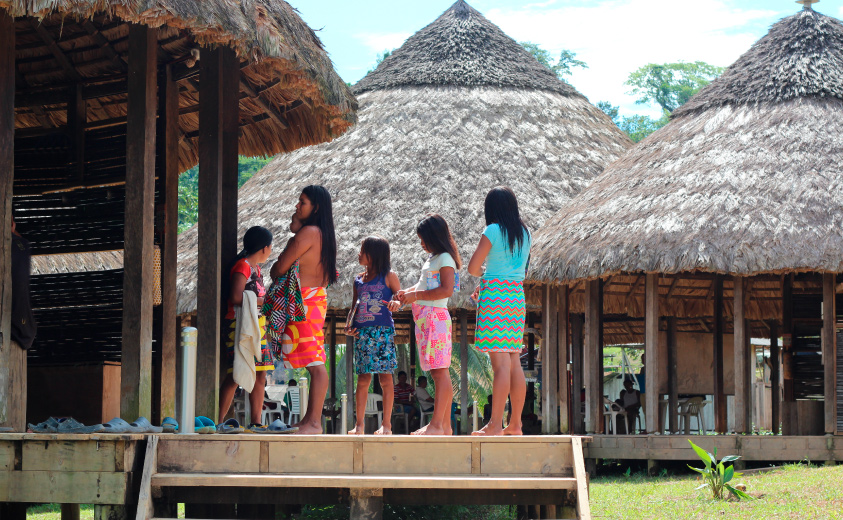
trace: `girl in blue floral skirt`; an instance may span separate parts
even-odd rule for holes
[[[386,238],[371,236],[363,240],[358,258],[365,271],[355,277],[352,301],[357,303],[353,310],[353,318],[347,325],[346,333],[355,337],[354,348],[355,371],[358,376],[355,398],[356,425],[348,434],[363,434],[365,408],[373,372],[378,374],[383,392],[383,422],[375,434],[386,435],[391,434],[391,419],[394,397],[393,374],[397,366],[397,360],[392,313],[401,306],[395,295],[400,291],[400,282],[396,273],[391,271],[390,248]]]

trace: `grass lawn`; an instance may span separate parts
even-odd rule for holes
[[[843,465],[831,467],[813,467],[806,465],[789,465],[770,473],[741,476],[734,482],[746,484],[747,491],[755,500],[726,502],[712,500],[707,490],[694,490],[702,482],[693,476],[679,477],[646,477],[639,475],[612,477],[599,477],[590,482],[592,517],[635,520],[656,518],[670,520],[723,518],[746,519],[843,519]]]

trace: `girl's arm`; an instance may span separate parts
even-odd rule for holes
[[[353,323],[347,322],[345,329],[347,335],[351,335],[357,338],[357,331],[353,327]],[[352,283],[352,306],[356,305],[358,297],[356,284]]]
[[[471,258],[467,269],[469,274],[476,277],[481,277],[483,274],[482,266],[486,259],[492,247],[490,240],[484,235],[483,235],[476,249]]]
[[[390,312],[396,312],[400,308],[399,293],[401,291],[400,284],[400,279],[394,271],[390,271],[386,278],[386,284],[393,293],[392,301],[386,302]]]
[[[311,236],[314,230],[309,227],[301,230],[289,240],[285,248],[271,269],[270,275],[273,279],[286,273],[298,259],[308,251],[312,245]]]
[[[445,298],[449,298],[453,294],[455,281],[455,271],[453,267],[447,266],[440,268],[440,286],[436,288],[420,291],[406,292],[401,303],[412,303],[419,300],[436,300]]]
[[[232,276],[231,283],[231,289],[229,299],[233,306],[236,307],[242,306],[244,289],[247,283],[247,278],[241,273],[236,273]]]

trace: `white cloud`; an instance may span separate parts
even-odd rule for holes
[[[770,23],[782,16],[774,11],[736,8],[735,3],[722,0],[675,1],[668,4],[655,4],[650,0],[608,0],[587,5],[578,5],[492,9],[485,15],[517,41],[533,41],[556,55],[563,49],[572,50],[589,65],[589,69],[577,69],[570,78],[571,83],[594,103],[603,99],[620,106],[622,113],[646,113],[653,116],[661,115],[658,109],[635,104],[635,97],[626,94],[628,87],[623,85],[630,72],[645,64],[681,61],[703,61],[724,67],[734,61],[765,33]]]
[[[401,46],[404,42],[413,33],[401,32],[396,32],[392,33],[358,33],[353,36],[370,49],[376,53],[395,49]]]

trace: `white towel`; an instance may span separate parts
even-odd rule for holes
[[[253,291],[244,291],[242,305],[235,308],[235,317],[236,321],[234,341],[233,380],[250,394],[253,390],[256,378],[255,359],[261,359],[261,334],[257,304],[257,297]]]

